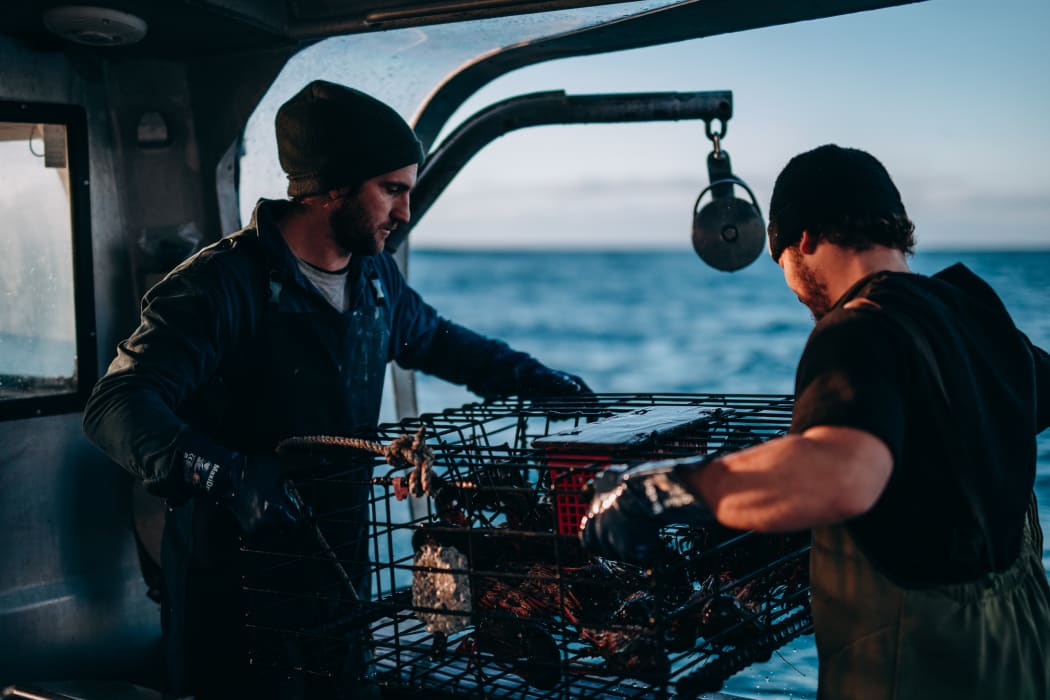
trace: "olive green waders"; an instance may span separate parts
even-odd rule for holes
[[[912,590],[900,588],[876,570],[842,525],[814,529],[811,556],[812,605],[819,662],[819,699],[824,700],[876,699],[911,700],[963,700],[967,699],[1050,700],[1050,586],[1041,563],[1042,535],[1033,498],[1020,556],[1006,572],[987,574],[975,582]]]

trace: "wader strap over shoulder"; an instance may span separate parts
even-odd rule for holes
[[[887,309],[866,298],[858,298],[850,302],[847,307],[877,309],[882,317],[899,326],[910,337],[933,381],[942,404],[942,410],[933,412],[940,433],[945,439],[944,447],[955,464],[959,485],[968,504],[976,525],[976,532],[969,528],[955,528],[951,545],[951,557],[969,564],[980,557],[987,571],[995,571],[996,566],[989,526],[979,496],[977,478],[963,445],[963,437],[950,420],[953,405],[943,380],[937,360],[923,331],[914,320],[899,311]]]
[[[385,293],[383,284],[378,272],[372,264],[365,275],[373,294],[375,303],[377,307],[387,307],[387,298]]]

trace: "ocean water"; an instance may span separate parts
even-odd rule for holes
[[[766,257],[736,274],[709,269],[691,252],[489,252],[481,253],[413,251],[410,257],[410,283],[443,315],[482,333],[500,338],[555,367],[579,374],[595,391],[639,391],[756,393],[792,393],[795,367],[813,320],[784,284],[781,270]],[[1039,346],[1050,349],[1050,251],[1038,252],[929,252],[916,255],[911,264],[914,271],[931,274],[955,262],[963,262],[997,289],[1018,326]],[[811,635],[785,647],[768,663],[754,666],[730,680],[724,691],[750,698],[814,698],[817,678],[815,649]],[[435,411],[476,399],[464,390],[422,375],[419,380],[420,410]],[[1050,430],[1040,436],[1036,489],[1044,531],[1050,532]],[[1044,551],[1044,564],[1050,571],[1050,549]]]

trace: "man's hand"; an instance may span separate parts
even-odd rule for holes
[[[297,528],[305,517],[303,504],[292,484],[281,476],[279,461],[271,455],[249,458],[245,455],[214,448],[201,450],[198,445],[182,447],[183,475],[187,482],[196,489],[214,498],[233,514],[244,533],[249,535]]]
[[[710,457],[693,457],[680,460],[649,462],[628,470],[611,466],[595,478],[596,492],[588,512],[581,523],[580,537],[584,547],[598,555],[627,562],[644,563],[657,560],[668,550],[658,535],[662,526],[678,523],[697,526],[711,523],[714,519],[706,505],[695,496],[683,480],[685,474],[707,463]]]
[[[521,379],[518,393],[524,398],[534,399],[555,398],[575,398],[588,399],[593,398],[594,393],[580,377],[540,365],[529,370]]]
[[[234,515],[245,534],[295,529],[304,521],[304,506],[294,486],[281,476],[279,464],[276,457],[244,458],[230,473],[230,489],[218,498]]]

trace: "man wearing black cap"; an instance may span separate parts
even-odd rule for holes
[[[170,500],[164,538],[163,614],[170,692],[199,698],[353,696],[354,687],[309,687],[248,663],[241,581],[249,565],[237,538],[293,546],[303,538],[310,552],[318,546],[297,528],[303,516],[297,494],[288,487],[273,451],[278,442],[291,436],[366,433],[377,425],[386,366],[391,360],[463,385],[485,398],[518,395],[530,398],[576,396],[590,392],[581,379],[546,367],[535,359],[442,318],[408,286],[384,248],[387,236],[410,220],[409,197],[424,152],[411,129],[392,108],[359,91],[317,80],[282,105],[275,120],[280,161],[288,176],[290,201],[260,201],[249,226],[192,256],[145,295],[140,327],[119,346],[117,356],[94,390],[83,417],[86,434],[155,494]],[[355,527],[338,535],[340,555],[351,561],[349,575],[361,596],[368,593],[366,525],[369,490],[364,487],[351,503],[339,504]],[[290,649],[282,662],[287,672],[302,650]],[[348,649],[345,657],[364,663],[362,649]]]
[[[789,435],[727,456],[643,465],[627,473],[614,490],[597,497],[583,525],[582,538],[592,549],[611,556],[644,559],[658,549],[658,526],[670,522],[699,522],[712,517],[728,527],[772,532],[812,529],[811,582],[821,698],[1050,698],[1050,586],[1041,563],[1042,537],[1033,495],[1037,434],[1050,425],[1050,357],[1021,334],[992,288],[958,263],[931,277],[910,273],[906,259],[914,244],[913,230],[898,191],[880,162],[863,151],[826,145],[791,159],[776,181],[770,208],[769,244],[790,288],[818,320],[797,369],[795,406]]]

